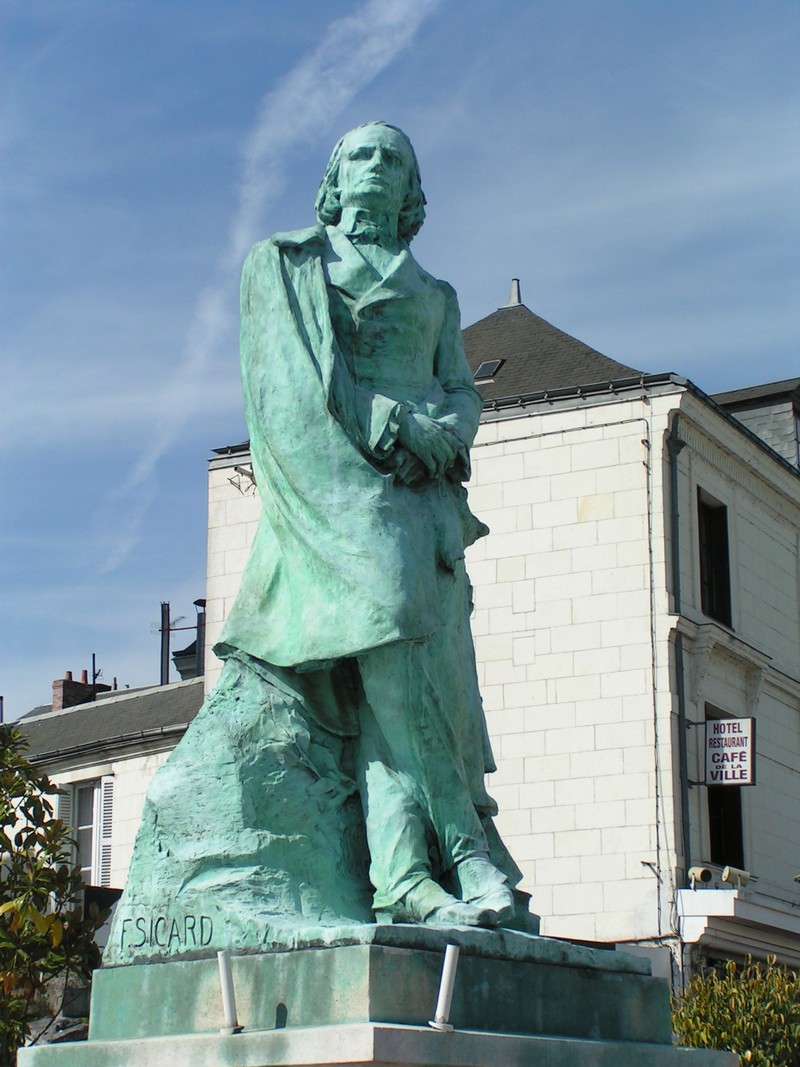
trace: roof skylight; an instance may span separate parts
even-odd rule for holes
[[[482,361],[474,374],[474,380],[477,382],[483,382],[492,380],[499,369],[506,360],[501,359]]]

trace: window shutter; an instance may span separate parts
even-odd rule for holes
[[[104,776],[101,781],[100,802],[99,839],[100,846],[99,851],[100,858],[99,885],[104,886],[111,886],[111,861],[113,796],[114,780],[113,776]]]
[[[56,794],[54,807],[55,811],[55,817],[61,820],[67,828],[69,836],[73,838],[75,833],[73,821],[73,785],[60,786],[60,791]],[[70,844],[68,859],[71,864],[76,863],[76,853],[74,841]]]
[[[74,829],[72,821],[72,786],[67,785],[61,787],[55,798],[55,815],[59,819],[72,831]]]

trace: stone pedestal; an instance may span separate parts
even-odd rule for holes
[[[216,958],[104,968],[95,976],[89,1042],[24,1050],[19,1067],[289,1067],[359,1064],[451,1065],[455,1067],[526,1064],[532,1067],[681,1067],[736,1067],[734,1054],[677,1049],[671,1045],[668,991],[663,980],[651,978],[647,961],[513,932],[392,926],[373,926],[342,932],[323,946],[310,942],[294,950],[235,957],[232,962],[241,1034],[225,1035]],[[448,941],[461,949],[450,1019],[456,1031],[444,1034],[427,1027],[435,1007],[444,949]]]

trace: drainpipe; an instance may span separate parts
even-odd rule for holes
[[[688,756],[687,735],[688,729],[686,709],[683,634],[678,629],[675,636],[675,661],[678,707],[678,722],[679,734],[678,741],[681,829],[685,874],[691,866],[690,841]],[[672,582],[674,613],[679,619],[682,611],[680,564],[680,533],[678,457],[685,446],[678,433],[680,413],[676,411],[667,440],[667,447],[670,465],[670,511],[672,554]]]

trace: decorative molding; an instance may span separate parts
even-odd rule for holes
[[[750,645],[715,623],[696,624],[681,616],[676,623],[675,629],[683,634],[691,642],[689,671],[690,699],[697,705],[704,704],[705,682],[712,655],[725,658],[737,665],[742,672],[745,689],[745,698],[748,715],[755,716],[766,681],[790,693],[800,695],[800,681],[790,679],[775,669],[771,657]]]
[[[690,698],[698,705],[702,704],[706,674],[711,655],[716,643],[712,634],[701,632],[692,642],[690,666]]]
[[[742,488],[782,519],[796,527],[800,524],[800,482],[792,484],[793,480],[776,464],[775,474],[785,475],[786,488],[781,488],[765,469],[767,465],[765,461],[754,464],[743,453],[737,452],[723,442],[722,437],[712,438],[682,408],[679,428],[680,436],[690,449],[733,484]]]
[[[763,689],[765,674],[763,667],[753,666],[752,665],[746,676],[746,697],[748,712],[752,718],[757,714],[761,694]]]

